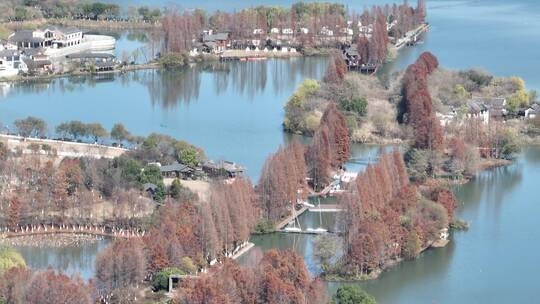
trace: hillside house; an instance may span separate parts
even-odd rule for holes
[[[488,124],[491,120],[502,121],[507,114],[506,105],[507,103],[505,98],[479,97],[474,97],[467,102],[467,118],[477,118],[481,119],[484,124]]]
[[[535,103],[531,105],[531,106],[524,110],[524,117],[527,119],[533,119],[537,117],[540,113],[540,104],[536,103]]]
[[[219,176],[223,177],[234,178],[243,175],[245,169],[239,165],[233,162],[227,161],[221,161],[217,163],[217,164],[211,161],[208,161],[202,164],[202,170],[207,174],[212,177],[219,177]]]
[[[160,171],[163,177],[171,178],[190,179],[194,177],[195,173],[195,169],[189,166],[188,166],[177,162],[169,165],[165,165],[160,167]]]

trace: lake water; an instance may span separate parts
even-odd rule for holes
[[[135,134],[145,135],[154,132],[165,133],[191,142],[203,148],[211,158],[237,161],[248,167],[248,175],[256,180],[264,159],[290,138],[281,131],[284,102],[304,78],[322,78],[327,60],[320,58],[304,58],[200,67],[174,72],[141,71],[112,78],[92,78],[58,79],[51,82],[24,84],[11,87],[0,86],[0,123],[11,125],[15,119],[32,115],[44,118],[52,128],[61,122],[72,119],[101,123],[109,129],[115,122],[122,122]],[[536,245],[540,239],[540,232],[536,227],[540,201],[535,190],[540,178],[540,149],[528,147],[514,165],[482,173],[470,183],[455,189],[461,204],[456,216],[471,222],[470,231],[453,233],[451,242],[446,248],[426,251],[418,260],[403,263],[383,274],[379,279],[359,284],[383,303],[536,303],[536,275],[540,269],[537,262]],[[387,65],[381,73],[391,73],[413,62],[421,52],[427,50],[439,57],[442,66],[452,68],[480,67],[499,75],[517,75],[523,77],[530,88],[540,89],[539,58],[537,53],[540,48],[540,2],[528,0],[511,1],[495,0],[433,1],[428,2],[431,29],[422,45],[404,49],[396,61]],[[294,248],[304,256],[311,272],[318,273],[318,268],[312,254],[311,236],[274,235],[252,238],[259,248]],[[212,0],[200,4],[210,9],[232,9],[261,3],[286,4],[285,1],[230,1],[225,8],[221,2]],[[377,148],[355,147],[358,158],[371,159],[379,152]],[[28,255],[30,260],[65,261],[61,254],[51,251],[46,260],[36,255]],[[309,213],[302,217],[303,224],[316,226],[320,223],[318,214]],[[366,4],[384,1],[349,1],[350,7],[359,10]],[[129,38],[120,42],[126,52],[141,45],[131,46]],[[199,2],[181,1],[184,7],[198,6]],[[331,225],[333,220],[324,214],[323,225]],[[164,0],[150,2],[162,6],[171,2]],[[363,165],[351,164],[351,168],[361,170]],[[328,284],[330,291],[337,289],[337,284]],[[91,268],[80,267],[83,272],[91,273]],[[89,254],[91,261],[96,254]],[[76,260],[77,256],[66,255]],[[94,265],[89,262],[80,265]]]
[[[12,126],[14,120],[31,115],[45,119],[51,132],[61,122],[76,119],[86,122],[99,122],[109,130],[116,122],[122,122],[132,134],[147,135],[153,132],[163,133],[185,140],[203,148],[209,157],[215,160],[223,159],[237,162],[247,167],[249,176],[256,180],[265,158],[284,142],[285,135],[282,131],[283,105],[301,81],[307,78],[321,79],[326,67],[327,57],[311,57],[258,62],[199,65],[178,71],[139,71],[123,75],[100,78],[84,77],[55,79],[51,81],[20,84],[7,88],[4,99],[0,97],[0,122]]]
[[[539,66],[540,58],[537,54],[540,44],[540,1],[532,0],[518,0],[514,1],[498,0],[428,0],[428,21],[433,25],[424,44],[404,51],[396,61],[385,68],[385,72],[402,69],[415,60],[421,52],[427,50],[433,52],[439,59],[443,66],[451,68],[465,68],[478,67],[483,68],[497,75],[506,76],[518,75],[526,79],[530,88],[540,89],[540,76],[533,67]],[[229,11],[237,11],[246,7],[254,7],[258,5],[275,5],[289,7],[295,1],[279,0],[257,0],[253,1],[239,0],[227,1],[226,6],[219,0],[198,1],[188,0],[106,0],[110,2],[120,4],[125,10],[130,5],[147,5],[155,7],[172,7],[180,9],[204,8],[210,11],[220,10]],[[361,12],[365,7],[403,1],[381,0],[347,0],[335,2],[344,3],[350,11]],[[408,1],[413,4],[417,1]]]
[[[417,260],[405,262],[382,274],[379,279],[358,284],[376,297],[379,303],[532,303],[538,303],[536,278],[540,268],[536,246],[540,238],[540,231],[537,227],[537,218],[540,213],[540,200],[536,188],[540,179],[540,147],[525,149],[515,164],[481,173],[468,184],[456,187],[455,192],[460,204],[455,217],[467,220],[470,224],[469,231],[452,233],[451,241],[447,247],[425,251]],[[339,284],[329,283],[329,290],[334,291]]]
[[[78,275],[86,281],[94,276],[95,262],[96,257],[99,252],[105,249],[110,242],[107,238],[90,242],[87,242],[82,245],[72,246],[41,246],[37,247],[28,245],[14,247],[23,257],[29,267],[36,270],[45,270],[50,266],[54,269],[61,270],[65,273],[71,275]]]

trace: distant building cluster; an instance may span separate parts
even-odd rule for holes
[[[33,73],[37,74],[54,72],[55,69],[59,69],[64,62],[74,59],[74,54],[80,55],[76,57],[79,63],[90,64],[95,65],[98,70],[107,70],[114,66],[114,56],[103,56],[101,52],[114,49],[116,42],[113,37],[97,35],[87,35],[80,29],[73,27],[66,27],[53,26],[45,28],[32,30],[20,30],[13,33],[9,36],[7,40],[0,41],[0,77],[9,77],[24,73]],[[97,53],[97,56],[90,55]]]
[[[251,37],[243,39],[232,39],[230,33],[226,32],[215,32],[211,29],[203,30],[190,53],[193,56],[203,53],[212,54],[220,54],[231,49],[241,49],[270,52],[275,51],[281,51],[283,47],[290,51],[303,47],[303,42],[315,39],[319,44],[330,43],[352,44],[354,33],[370,38],[373,31],[373,24],[369,24],[363,25],[361,21],[356,22],[348,21],[346,26],[322,26],[318,33],[314,33],[305,27],[300,27],[295,29],[287,27],[280,28],[274,27],[267,30],[260,28],[255,28],[251,30]],[[387,22],[387,29],[389,32],[398,21]]]
[[[507,108],[507,100],[504,98],[480,97],[473,97],[468,100],[462,108],[452,108],[448,113],[436,113],[443,127],[460,118],[475,119],[480,121],[486,125],[493,121],[505,121],[508,114]],[[526,119],[534,119],[540,112],[540,104],[536,103],[522,109],[518,113],[518,115]]]

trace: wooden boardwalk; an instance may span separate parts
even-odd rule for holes
[[[292,221],[296,218],[298,217],[309,209],[309,207],[305,206],[304,206],[299,210],[298,210],[293,214],[290,215],[276,225],[276,230],[281,230],[286,227],[288,223]]]

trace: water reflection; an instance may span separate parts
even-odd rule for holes
[[[15,248],[23,257],[30,268],[36,270],[43,270],[51,267],[56,270],[61,270],[70,275],[78,274],[84,279],[90,279],[94,274],[95,260],[99,252],[105,248],[110,241],[108,240],[101,240],[91,243],[86,243],[81,246],[49,247],[19,246]]]
[[[192,64],[188,67],[171,71],[157,70],[148,70],[116,75],[112,74],[93,76],[85,76],[44,80],[33,80],[11,84],[12,89],[6,97],[12,95],[37,93],[62,94],[74,92],[83,93],[100,83],[107,82],[115,82],[125,87],[129,87],[134,82],[142,84],[148,91],[151,103],[155,105],[160,105],[163,109],[172,108],[181,103],[188,103],[198,100],[201,90],[207,90],[211,88],[216,97],[232,91],[238,95],[247,96],[249,100],[255,102],[256,96],[264,93],[278,96],[285,92],[292,92],[300,80],[308,78],[318,78],[324,73],[328,59],[321,57],[315,58],[297,58],[251,62],[219,62]],[[280,106],[283,101],[279,100]]]
[[[278,96],[284,92],[292,92],[300,80],[307,78],[318,78],[323,72],[326,67],[326,59],[322,58],[313,59],[309,58],[295,58],[288,60],[274,60],[251,62],[230,62],[226,63],[220,62],[195,64],[189,67],[173,71],[142,72],[127,76],[142,83],[148,88],[152,104],[159,104],[166,108],[172,107],[180,103],[188,103],[199,99],[200,90],[207,90],[210,83],[212,84],[213,92],[217,96],[230,92],[247,97],[251,102],[256,102],[256,96],[264,93]],[[270,82],[273,88],[267,88]],[[271,83],[269,77],[273,78]],[[206,86],[201,87],[202,83]]]

